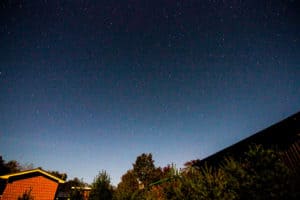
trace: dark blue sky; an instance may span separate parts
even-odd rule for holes
[[[286,0],[258,1],[254,0],[190,1],[29,1],[1,1],[0,25],[0,152],[6,160],[16,159],[22,163],[32,163],[37,167],[65,172],[71,177],[77,176],[90,183],[100,170],[105,169],[111,175],[113,183],[117,184],[121,176],[131,167],[137,156],[144,152],[151,152],[158,167],[173,163],[180,167],[190,159],[203,158],[256,132],[300,110],[300,30],[299,1]]]

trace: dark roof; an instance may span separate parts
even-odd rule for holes
[[[246,152],[251,144],[260,144],[264,146],[262,147],[269,148],[275,148],[282,151],[286,150],[295,142],[299,141],[300,135],[300,112],[295,114],[253,135],[214,154],[205,158],[205,159],[201,160],[201,165],[205,163],[209,165],[213,165],[213,166],[217,165],[222,161],[224,157],[229,156],[236,158],[243,156],[244,152]]]

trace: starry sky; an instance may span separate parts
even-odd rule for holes
[[[300,110],[300,3],[296,0],[166,0],[156,1],[124,0],[100,1],[85,0],[59,1],[1,0],[0,9],[0,153],[5,160],[17,160],[21,163],[33,163],[36,167],[68,173],[69,178],[78,177],[90,183],[100,170],[104,169],[110,174],[113,184],[117,184],[124,173],[131,168],[137,156],[143,153],[152,153],[157,167],[173,163],[179,168],[187,161],[208,156],[295,113]]]

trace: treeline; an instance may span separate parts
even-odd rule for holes
[[[22,165],[18,162],[15,160],[11,160],[7,162],[3,159],[1,155],[0,156],[0,175],[6,174],[13,173],[26,170],[31,169],[33,168],[33,164],[30,164]]]
[[[91,200],[101,199],[118,200],[190,200],[207,200],[224,199],[228,200],[241,199],[299,199],[299,176],[293,172],[282,162],[281,153],[269,149],[265,149],[260,145],[252,145],[240,160],[229,157],[223,159],[218,166],[210,166],[201,163],[197,160],[187,162],[184,169],[178,170],[172,165],[162,168],[155,166],[151,154],[143,154],[138,156],[132,168],[127,171],[122,177],[121,181],[115,189],[110,184],[110,179],[105,171],[100,172],[92,185],[92,190],[90,196]]]
[[[59,191],[67,194],[71,200],[80,200],[84,199],[84,193],[80,188],[87,186],[92,187],[88,199],[93,200],[103,199],[106,200],[189,200],[207,200],[224,199],[228,200],[251,199],[300,199],[299,180],[299,172],[292,171],[286,166],[282,160],[281,153],[270,149],[265,149],[260,145],[252,145],[240,160],[229,157],[223,158],[218,166],[210,166],[197,160],[193,160],[186,163],[184,168],[179,170],[173,165],[169,165],[163,168],[155,166],[151,153],[148,154],[144,153],[138,156],[130,169],[122,176],[121,181],[116,188],[112,186],[109,174],[105,171],[100,171],[90,186],[77,178],[68,181],[60,186]],[[0,156],[2,162],[1,167],[1,171],[15,165],[10,162],[5,163]],[[63,175],[58,172],[51,172],[57,175]],[[16,170],[14,166],[10,169]],[[70,189],[75,186],[75,190]]]

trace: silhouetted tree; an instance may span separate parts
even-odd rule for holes
[[[195,159],[197,160],[192,160],[185,163],[184,166],[185,167],[184,170],[189,170],[191,168],[199,168],[201,166],[200,162],[201,164],[201,160],[199,159]]]
[[[10,172],[11,173],[19,172],[21,170],[21,166],[16,160],[12,160],[8,162],[7,161],[6,165]]]
[[[89,196],[89,200],[111,200],[113,196],[113,189],[111,185],[110,178],[106,171],[101,171],[95,178],[92,184],[92,189]]]
[[[137,180],[137,178],[134,173],[133,170],[128,170],[127,173],[122,176],[121,181],[118,185],[115,192],[114,193],[114,199],[117,200],[129,200],[131,199],[133,194],[139,189],[139,184]]]
[[[1,155],[0,156],[0,175],[11,173],[19,172],[20,171],[33,169],[33,164],[25,164],[21,165],[18,161],[14,160],[13,160],[6,162],[3,159]]]
[[[8,170],[6,165],[5,164],[5,159],[4,161],[1,155],[0,156],[0,175],[2,175],[8,173]]]
[[[152,155],[151,153],[147,154],[144,153],[137,157],[137,158],[134,164],[133,165],[133,171],[139,182],[140,181],[146,187],[151,183],[152,183],[159,180],[161,177],[160,178],[161,173],[161,169],[160,168],[156,168],[154,164],[154,160],[152,159]]]
[[[67,178],[67,174],[66,173],[62,173],[58,171],[48,171],[49,173],[63,180],[66,180]]]
[[[21,166],[17,161],[13,160],[6,162],[5,163],[5,159],[4,161],[1,155],[0,157],[0,175],[11,173],[19,172],[20,171],[22,167]]]

